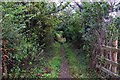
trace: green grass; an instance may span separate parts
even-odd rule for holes
[[[88,66],[89,62],[88,64],[88,58],[84,53],[80,53],[79,55],[75,52],[77,51],[74,51],[69,47],[67,43],[65,44],[64,45],[65,51],[65,55],[68,61],[68,63],[71,75],[73,78],[95,78],[95,74],[89,70],[89,64]]]
[[[39,56],[37,58],[38,61],[34,62],[29,66],[25,66],[30,69],[27,71],[26,69],[23,71],[26,72],[21,74],[21,78],[27,78],[25,77],[32,78],[58,78],[59,73],[60,61],[61,61],[60,57],[61,59],[60,54],[60,44],[56,42],[54,43],[53,43],[45,50],[47,51],[45,51]],[[47,71],[46,68],[51,72],[45,72]],[[29,68],[30,67],[32,68]],[[26,73],[27,72],[29,73]]]
[[[50,54],[51,56],[52,57],[48,58],[48,65],[46,65],[52,69],[50,70],[52,70],[50,74],[45,74],[43,75],[47,78],[58,78],[59,73],[60,61],[61,60],[60,55],[60,44],[56,42],[56,44],[55,42],[52,46],[52,51],[50,51],[48,52],[52,54]]]

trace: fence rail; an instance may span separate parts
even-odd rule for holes
[[[111,51],[116,51],[120,52],[120,49],[114,48],[116,47],[107,46],[103,45],[102,48],[102,49],[113,50]]]
[[[112,54],[116,54],[120,53],[120,49],[118,49],[114,47],[107,46],[103,45],[103,46],[99,48],[101,50],[103,50],[98,53],[99,54],[101,55],[96,55],[96,67],[98,70],[99,71],[98,74],[101,78],[109,78],[110,77],[115,78],[119,78],[120,80],[120,74],[119,76],[118,71],[119,73],[118,68],[120,68],[120,64],[119,63],[118,64],[116,60],[115,62],[115,59],[110,58],[114,55]],[[109,56],[109,58],[107,57],[106,59],[106,56],[103,54],[106,54],[107,52],[107,56]],[[106,51],[105,53],[104,51],[105,49]],[[103,55],[100,54],[101,52],[102,54]],[[96,48],[98,49],[98,47]],[[115,70],[117,71],[114,71]],[[106,74],[103,74],[104,73]]]
[[[105,68],[100,66],[95,66],[98,68],[109,75],[115,78],[120,78],[120,76],[117,74]]]
[[[101,57],[97,55],[96,57],[99,61],[103,61],[109,64],[110,64],[120,67],[120,64],[115,62],[103,57],[101,59]]]

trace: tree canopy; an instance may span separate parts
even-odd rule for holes
[[[82,2],[81,4],[77,2],[72,2],[75,4],[74,5],[69,2],[62,2],[59,4],[54,3],[56,2],[47,2],[49,3],[43,2],[2,2],[0,3],[0,7],[2,14],[2,18],[0,22],[2,25],[2,41],[8,43],[1,46],[6,45],[7,49],[12,48],[13,50],[2,55],[6,55],[9,57],[7,62],[4,62],[7,64],[9,77],[13,77],[14,75],[14,78],[22,76],[21,75],[21,71],[23,71],[25,67],[23,66],[31,65],[38,55],[45,52],[49,52],[48,48],[56,41],[62,43],[66,43],[64,42],[70,43],[76,48],[83,50],[84,52],[85,53],[91,56],[92,55],[93,47],[97,46],[96,45],[96,44],[100,44],[111,45],[111,43],[114,39],[118,39],[119,42],[120,38],[120,17],[114,17],[110,15],[112,12],[116,12],[119,11],[120,7],[119,5],[120,3],[116,4],[110,4],[107,2]]]

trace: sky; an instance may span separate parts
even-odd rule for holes
[[[102,1],[115,2],[120,2],[120,0],[49,0],[47,1],[54,2],[58,2],[65,1],[74,2],[72,1],[79,2],[91,2],[89,1],[94,2]]]
[[[116,2],[120,1],[120,0],[0,0],[0,2],[37,2],[41,1],[50,2],[56,2],[57,3],[62,1],[67,2],[75,2],[73,1],[78,2],[87,2],[94,1],[92,2],[105,1],[112,2]]]

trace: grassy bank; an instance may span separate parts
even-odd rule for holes
[[[60,57],[60,44],[56,42],[56,44],[55,42],[52,46],[52,50],[51,51],[49,50],[47,54],[51,56],[51,57],[48,58],[48,64],[47,67],[48,65],[51,69],[51,72],[52,73],[43,75],[48,78],[58,78],[59,73],[60,61],[61,60]]]
[[[95,78],[95,74],[89,70],[89,63],[88,62],[89,58],[83,53],[78,50],[78,51],[72,49],[67,45],[69,44],[64,44],[65,51],[65,55],[68,61],[70,72],[71,76],[74,78]]]
[[[44,51],[38,56],[37,57],[35,61],[31,63],[33,64],[30,65],[25,67],[28,67],[24,70],[22,70],[22,72],[20,76],[22,77],[20,78],[36,78],[34,79],[41,78],[58,78],[59,73],[60,59],[61,61],[60,56],[60,44],[56,42],[54,43],[53,43]]]

